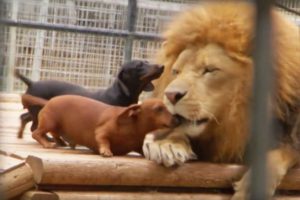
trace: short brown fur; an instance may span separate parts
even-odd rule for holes
[[[39,115],[39,119],[38,128],[33,132],[32,137],[40,143],[46,148],[50,148],[54,147],[54,143],[48,142],[45,138],[45,133],[50,132],[55,139],[61,136],[71,143],[83,145],[104,156],[123,155],[131,151],[141,152],[143,141],[146,133],[156,129],[170,127],[174,126],[177,122],[167,110],[162,101],[158,99],[150,99],[146,100],[141,104],[134,104],[128,107],[120,107],[108,105],[95,100],[84,97],[72,95],[66,95],[55,97],[48,101],[26,94],[22,96],[22,101],[24,105],[39,105],[44,106]]]

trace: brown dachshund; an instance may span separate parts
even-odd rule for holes
[[[22,102],[25,107],[36,105],[44,106],[38,116],[38,124],[37,129],[32,132],[32,137],[46,148],[54,148],[56,144],[50,142],[46,139],[46,135],[49,131],[55,140],[62,137],[72,145],[78,144],[88,147],[97,153],[104,156],[123,155],[131,151],[142,152],[142,146],[146,134],[154,130],[169,127],[174,127],[179,123],[173,115],[169,113],[161,100],[157,99],[150,99],[146,100],[141,104],[135,104],[125,107],[112,106],[89,98],[73,95],[64,95],[55,97],[48,101],[44,99],[26,94],[22,95]]]

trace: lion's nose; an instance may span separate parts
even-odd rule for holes
[[[181,99],[185,96],[187,92],[165,92],[165,94],[169,101],[174,105]]]

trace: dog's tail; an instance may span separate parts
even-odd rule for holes
[[[45,106],[48,101],[48,100],[38,97],[27,94],[23,94],[21,98],[22,103],[24,107],[24,108],[28,108],[30,106],[43,106],[41,107]]]
[[[29,87],[32,85],[33,81],[21,74],[19,70],[17,68],[14,72],[15,76],[21,80]]]

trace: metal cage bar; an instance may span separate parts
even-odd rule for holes
[[[271,8],[273,1],[271,0],[256,0],[256,10],[257,8],[255,24],[255,46],[253,59],[254,61],[254,73],[253,98],[251,118],[250,155],[251,172],[250,183],[250,199],[255,200],[259,199],[262,200],[267,199],[266,182],[266,162],[267,158],[266,153],[270,145],[271,119],[268,103],[268,99],[272,93],[273,89],[272,85],[274,71],[272,65],[272,59],[271,36],[272,29],[271,24]]]
[[[266,152],[268,148],[268,142],[271,139],[269,134],[271,128],[270,117],[267,108],[267,96],[272,94],[272,77],[273,71],[271,65],[272,56],[269,38],[271,29],[269,12],[272,0],[256,0],[256,4],[258,9],[256,21],[256,33],[254,62],[255,66],[254,97],[252,108],[251,138],[250,145],[256,147],[251,149],[251,159],[253,172],[251,178],[251,199],[259,199],[261,200],[266,198],[266,181],[265,177],[266,157]],[[2,32],[2,27],[17,27],[49,30],[45,37],[45,42],[53,46],[62,46],[67,42],[57,39],[47,38],[47,34],[54,35],[53,31],[60,31],[64,34],[78,33],[83,34],[90,34],[113,37],[119,37],[125,40],[125,45],[124,54],[125,60],[130,60],[136,53],[132,50],[133,46],[141,46],[144,48],[156,48],[156,44],[144,44],[146,40],[156,41],[162,39],[158,34],[146,32],[138,32],[135,30],[138,10],[136,0],[128,0],[127,9],[127,30],[120,29],[92,27],[88,26],[84,28],[84,25],[89,23],[93,24],[100,23],[95,20],[90,22],[83,20],[79,21],[81,26],[73,26],[71,22],[67,25],[58,23],[42,23],[38,21],[33,21],[27,20],[0,18],[1,32],[0,39],[4,40]],[[72,57],[71,52],[62,52],[71,58],[68,65],[80,65],[84,62],[89,62],[89,60],[94,59],[92,55],[88,55],[85,59],[77,55]],[[82,72],[94,74],[95,70],[86,69],[82,70],[73,70],[72,73],[75,77],[82,76]],[[289,1],[285,3],[281,0],[278,0],[280,7],[285,8],[280,5],[299,5],[299,1]],[[76,44],[80,42],[76,38],[69,42],[72,48],[77,48]],[[88,44],[92,43],[97,40],[93,38],[84,38]],[[84,5],[80,5],[82,14],[87,15]],[[43,62],[53,62],[50,54]],[[21,57],[22,62],[32,62],[32,60]],[[119,55],[121,51],[116,51],[108,53]],[[29,38],[28,43],[32,42],[35,38]],[[70,19],[61,18],[60,21],[67,21]],[[95,50],[96,53],[103,54],[102,50],[98,51]],[[33,51],[28,48],[21,50],[26,51]],[[51,74],[47,68],[44,73]],[[291,12],[295,11],[293,8],[286,11]],[[122,43],[122,41],[114,41],[114,43]],[[70,74],[66,75],[71,79]],[[52,11],[54,16],[56,11]],[[54,9],[49,8],[50,12]],[[10,91],[12,86],[9,85]],[[297,10],[294,14],[298,14]],[[123,23],[119,26],[123,27]],[[58,67],[61,66],[57,62]],[[114,72],[109,73],[114,75]],[[188,2],[183,0],[181,2]],[[190,4],[192,1],[188,1]],[[54,72],[52,75],[55,76]]]
[[[125,61],[130,61],[132,58],[132,51],[133,43],[134,37],[133,39],[133,34],[135,30],[136,19],[137,7],[137,1],[135,0],[128,0],[128,8],[127,27],[129,35],[128,36],[126,39],[125,46],[124,51],[125,49],[125,54],[124,52],[125,57]]]
[[[49,30],[60,31],[78,33],[89,34],[93,34],[106,36],[119,37],[123,37],[125,38],[130,36],[134,39],[155,40],[161,40],[162,38],[161,36],[157,34],[145,33],[140,33],[131,31],[123,30],[110,30],[98,28],[92,28],[80,27],[68,26],[57,24],[46,24],[37,22],[21,21],[6,19],[0,19],[0,24],[4,25],[5,26],[10,26],[28,28],[40,29],[45,30]]]

